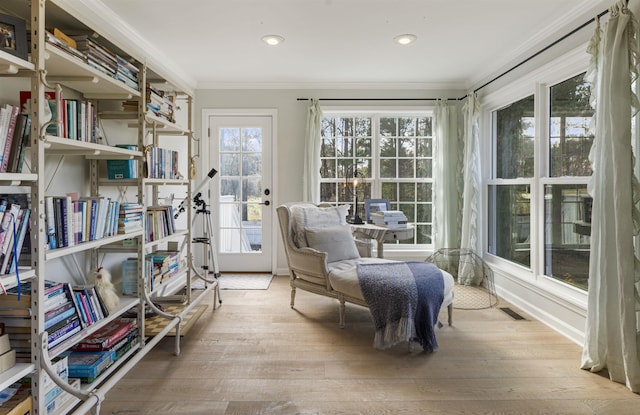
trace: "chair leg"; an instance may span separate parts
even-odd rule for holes
[[[295,297],[296,293],[296,287],[292,285],[291,288],[291,300],[290,304],[291,308],[294,308]]]
[[[345,314],[346,308],[344,299],[340,299],[339,302],[339,320],[340,328],[344,328],[345,326]]]
[[[451,304],[453,303],[449,304],[447,308],[448,312],[448,325],[451,326],[452,326],[452,322],[453,304]]]

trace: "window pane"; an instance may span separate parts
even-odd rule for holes
[[[591,166],[588,157],[593,141],[593,134],[589,134],[589,125],[594,112],[589,102],[590,90],[589,84],[584,81],[584,73],[559,84],[550,87],[550,117],[549,121],[550,175],[554,177],[565,176],[591,176]]]
[[[545,274],[562,281],[586,290],[588,285],[592,199],[587,192],[586,185],[546,185],[545,190]]]
[[[396,178],[396,159],[384,159],[380,161],[380,178]]]
[[[491,211],[489,227],[489,252],[495,255],[530,268],[530,194],[528,185],[505,185],[497,186],[489,186],[489,213]]]
[[[494,112],[496,144],[496,153],[495,174],[497,178],[507,179],[512,178],[533,177],[534,169],[534,138],[535,134],[534,127],[534,99],[533,95]]]

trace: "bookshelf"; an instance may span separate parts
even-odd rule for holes
[[[0,74],[8,83],[20,77],[30,91],[29,114],[31,121],[28,155],[28,166],[19,173],[0,173],[0,186],[19,186],[27,191],[31,202],[31,267],[19,267],[20,282],[31,281],[30,353],[30,359],[0,374],[0,389],[24,378],[31,378],[33,414],[47,414],[51,404],[49,397],[53,385],[72,397],[59,402],[55,414],[98,412],[101,398],[167,335],[175,335],[174,355],[180,354],[180,328],[190,326],[206,307],[201,304],[207,293],[218,288],[215,281],[196,295],[190,284],[199,276],[193,265],[191,242],[191,181],[176,172],[171,163],[154,178],[146,178],[149,149],[179,146],[182,157],[180,168],[186,172],[192,156],[192,99],[189,92],[171,91],[185,101],[187,125],[180,125],[152,111],[146,104],[149,95],[147,77],[169,81],[164,85],[181,84],[159,74],[123,49],[105,40],[105,45],[139,70],[136,88],[54,45],[47,42],[45,21],[74,33],[95,32],[83,19],[76,17],[70,2],[58,0],[35,1],[7,0],[0,7],[4,11],[25,19],[31,32],[30,60],[25,62],[0,50]],[[77,313],[63,318],[56,324],[46,316],[56,316],[59,310],[46,295],[52,280],[64,280],[59,271],[75,267],[67,279],[75,280],[78,273],[90,283],[91,272],[104,264],[111,266],[131,257],[137,258],[136,295],[123,296],[118,287],[119,306],[106,311],[93,296],[76,298],[73,283],[59,306],[70,310],[72,301],[84,301],[85,314],[76,306]],[[121,233],[97,232],[118,224],[118,217],[109,214],[95,228],[95,238],[83,238],[81,234],[91,228],[93,219],[81,210],[71,211],[75,199],[106,197],[121,204],[134,202],[142,206],[145,214],[174,203],[163,195],[165,188],[178,188],[187,206],[182,221],[186,226],[166,225],[171,232],[159,232],[151,239],[147,222],[141,228]],[[123,317],[133,319],[137,327],[136,339],[109,367],[86,382],[73,385],[60,375],[55,362],[65,356],[75,345]],[[147,276],[151,269],[144,259],[148,254],[166,250],[179,251],[179,269],[151,290]],[[94,108],[99,129],[104,136],[99,140],[90,135],[83,141],[71,139],[62,132],[81,130],[68,121],[82,113],[61,98]],[[137,161],[137,178],[107,179],[107,160]],[[116,123],[117,137],[123,130],[132,131],[124,135],[137,145],[135,150],[108,144],[110,123]],[[49,344],[49,337],[66,319],[81,327]],[[53,213],[47,211],[47,199],[54,197],[71,201]],[[0,281],[8,290],[17,284],[16,274],[0,275]],[[48,112],[53,104],[56,133],[51,130],[41,116]],[[155,311],[153,333],[145,333],[148,310]],[[63,105],[69,112],[61,117],[54,111]],[[163,160],[176,156],[167,151],[158,153]],[[49,238],[64,233],[64,237],[52,245]],[[137,106],[136,110],[120,108],[125,102]],[[173,214],[168,208],[163,223]],[[151,226],[159,227],[158,220],[154,219]],[[162,310],[156,305],[169,304]],[[5,97],[0,94],[0,105]]]

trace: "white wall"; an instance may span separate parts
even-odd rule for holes
[[[205,137],[202,131],[202,109],[277,109],[277,130],[275,135],[277,140],[275,159],[278,163],[274,176],[273,196],[272,200],[274,231],[279,232],[274,208],[283,203],[302,200],[303,188],[302,176],[303,172],[305,135],[308,101],[298,101],[297,98],[355,98],[360,99],[385,98],[459,98],[465,95],[465,90],[441,90],[437,91],[413,90],[352,90],[265,89],[261,90],[197,90],[195,96],[195,129],[197,137]],[[395,108],[422,105],[432,106],[434,101],[398,101],[354,100],[352,101],[321,101],[322,106]],[[278,274],[288,274],[281,239],[278,233],[277,260],[276,267]],[[210,167],[206,154],[200,159],[205,163],[205,168],[199,166],[198,171],[200,182]],[[427,255],[421,255],[422,260]]]

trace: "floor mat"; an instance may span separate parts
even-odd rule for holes
[[[244,274],[222,273],[218,280],[220,285],[220,289],[229,290],[265,290],[269,288],[271,281],[273,277],[272,274]]]

